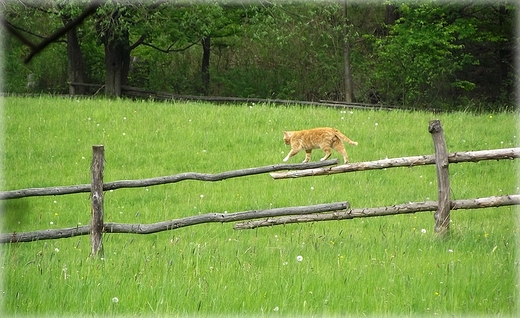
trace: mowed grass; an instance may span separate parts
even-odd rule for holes
[[[516,250],[519,235],[514,206],[452,212],[451,236],[441,240],[433,233],[433,212],[328,222],[309,223],[236,231],[231,223],[199,225],[150,235],[108,234],[104,236],[104,258],[90,258],[89,236],[2,245],[2,312],[7,315],[162,315],[328,315],[516,315],[518,286]],[[200,103],[9,97],[3,99],[3,186],[6,190],[90,183],[92,145],[105,145],[105,182],[163,176],[192,171],[213,173],[280,163],[289,150],[282,140],[282,131],[325,126],[337,127],[360,146],[346,146],[351,163],[397,157],[433,154],[432,138],[428,131],[428,120],[441,119],[449,152],[517,147],[517,113],[473,114],[469,113],[435,114],[420,112],[346,110],[295,106],[253,105],[215,105]],[[352,208],[373,207],[437,199],[435,166],[424,166],[281,180],[262,175],[211,182],[189,181],[145,188],[121,189],[105,193],[105,222],[150,223],[213,212],[232,212],[343,201],[349,201]],[[3,233],[70,227],[90,223],[89,193],[62,196],[36,197],[3,201]],[[515,161],[485,161],[450,165],[451,197],[460,199],[519,193]],[[303,152],[289,160],[294,163],[303,161]],[[318,160],[324,153],[315,149],[312,160]]]

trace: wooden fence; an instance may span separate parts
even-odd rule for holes
[[[196,101],[202,101],[216,103],[265,103],[285,105],[289,105],[322,106],[336,108],[369,109],[387,110],[404,109],[403,107],[378,104],[356,103],[350,103],[339,101],[330,101],[326,100],[314,101],[304,101],[277,99],[246,98],[236,97],[208,96],[187,95],[175,94],[169,92],[157,91],[122,85],[121,88],[121,95],[132,98],[160,100],[170,101],[173,100],[187,101],[185,100]],[[96,95],[106,86],[101,84],[93,84],[73,82],[69,82],[69,89],[70,95],[75,96],[76,87],[83,87],[96,90],[93,95]],[[433,112],[441,112],[437,109],[427,109]]]
[[[430,211],[434,211],[435,231],[442,236],[449,232],[450,210],[483,208],[514,205],[520,205],[520,195],[514,194],[474,199],[450,200],[449,176],[448,167],[450,163],[471,162],[520,158],[520,148],[512,148],[466,152],[447,153],[441,123],[437,120],[430,122],[429,129],[434,142],[435,154],[419,156],[388,159],[339,165],[337,159],[303,164],[280,164],[225,172],[217,174],[208,174],[189,172],[176,175],[137,180],[126,180],[103,183],[104,146],[93,146],[93,159],[91,167],[91,184],[42,188],[33,188],[0,192],[0,200],[36,196],[61,195],[84,192],[91,192],[92,216],[90,225],[67,228],[20,233],[0,234],[0,243],[28,242],[37,240],[56,239],[90,234],[92,247],[91,255],[101,255],[103,250],[102,233],[124,233],[147,234],[200,224],[214,222],[223,223],[228,222],[247,221],[235,224],[234,229],[246,229],[292,223],[350,219],[362,217],[382,216]],[[178,182],[185,180],[214,181],[267,173],[274,179],[314,176],[398,167],[408,167],[436,164],[438,184],[438,201],[431,201],[372,208],[351,209],[349,202],[338,202],[308,206],[290,207],[229,213],[210,213],[149,224],[130,224],[104,223],[103,191],[125,188],[143,187]]]

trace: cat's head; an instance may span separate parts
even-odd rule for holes
[[[293,131],[286,131],[282,132],[284,133],[284,138],[283,136],[284,142],[286,145],[290,145],[292,134],[293,136]]]

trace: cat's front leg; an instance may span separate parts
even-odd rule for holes
[[[288,154],[283,160],[283,162],[285,162],[289,160],[289,158],[297,154],[298,152],[299,151],[294,152],[296,151],[291,150]]]

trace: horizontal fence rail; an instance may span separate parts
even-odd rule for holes
[[[102,255],[102,233],[113,233],[150,234],[205,223],[219,223],[248,221],[235,224],[235,229],[247,229],[291,223],[338,220],[431,211],[435,211],[435,232],[442,236],[448,234],[450,218],[449,210],[485,208],[514,205],[520,205],[520,195],[515,194],[474,199],[450,200],[449,173],[448,169],[449,163],[472,162],[520,158],[520,148],[514,148],[448,153],[440,120],[432,120],[428,129],[434,140],[435,155],[428,155],[388,159],[332,166],[338,163],[338,159],[301,164],[280,164],[230,171],[214,174],[188,172],[175,175],[137,180],[126,180],[104,183],[103,176],[104,149],[102,145],[93,146],[93,161],[91,167],[91,184],[85,185],[24,189],[0,192],[0,199],[9,199],[33,196],[58,195],[85,192],[90,192],[92,201],[92,215],[91,224],[85,226],[20,233],[0,234],[0,243],[11,243],[63,238],[90,234],[92,242],[92,256]],[[272,179],[278,179],[325,175],[340,173],[399,167],[410,167],[435,164],[437,169],[439,200],[372,208],[351,209],[348,201],[308,206],[278,208],[266,210],[255,210],[232,213],[211,213],[148,224],[133,224],[103,223],[103,195],[104,191],[122,188],[144,187],[177,182],[185,180],[214,181],[266,173],[270,173]]]
[[[269,173],[273,179],[296,178],[300,177],[324,175],[358,171],[371,170],[401,167],[410,167],[424,165],[430,165],[435,164],[435,155],[426,155],[422,156],[417,156],[397,158],[377,160],[375,161],[344,164],[328,168],[307,169],[299,171],[291,171],[275,173]],[[513,159],[520,158],[520,148],[503,148],[505,149],[486,150],[466,152],[457,152],[448,154],[448,159],[449,163],[476,162],[487,160]]]
[[[438,207],[438,201],[426,201],[381,207],[350,209],[350,203],[344,202],[298,207],[281,208],[230,213],[211,213],[149,224],[132,224],[104,223],[104,233],[148,234],[206,223],[223,223],[241,221],[251,219],[259,219],[251,221],[234,224],[234,230],[250,229],[295,223],[342,220],[358,218],[405,214],[435,211]],[[65,238],[86,235],[90,235],[90,225],[68,228],[36,231],[32,232],[5,234],[0,234],[0,243],[16,243]],[[520,195],[506,195],[504,196],[496,196],[474,199],[463,199],[451,201],[451,210],[468,209],[477,209],[516,205],[520,205]]]
[[[174,94],[169,92],[148,90],[140,88],[121,85],[121,94],[128,97],[134,97],[158,100],[180,100],[201,101],[217,103],[262,103],[286,105],[315,106],[319,106],[339,108],[360,109],[374,109],[383,110],[410,109],[398,106],[391,106],[379,104],[355,103],[349,103],[342,101],[329,101],[325,100],[315,101],[305,101],[278,99],[245,98],[237,97],[213,96],[184,95]],[[88,87],[97,89],[96,94],[106,85],[100,84],[93,84],[73,82],[69,82],[69,86],[75,91],[75,87]],[[436,109],[428,109],[431,111],[440,111]]]
[[[103,189],[105,191],[126,188],[144,187],[178,182],[188,180],[211,181],[221,181],[226,179],[254,175],[283,170],[295,170],[324,167],[334,165],[338,163],[338,159],[334,159],[324,161],[301,164],[278,164],[260,167],[243,169],[230,171],[214,174],[191,172],[183,173],[170,176],[166,176],[136,180],[125,180],[103,183]],[[62,186],[39,188],[32,188],[6,191],[0,192],[0,200],[37,196],[65,195],[69,194],[91,192],[91,184],[82,184],[84,185]]]
[[[335,203],[331,203],[308,206],[276,208],[265,210],[254,210],[242,212],[230,213],[211,213],[149,224],[132,224],[104,223],[103,233],[117,233],[150,234],[205,223],[221,223],[241,221],[251,219],[264,218],[288,215],[303,215],[313,213],[317,213],[346,210],[351,206],[348,202],[339,202]],[[57,239],[85,235],[89,235],[91,226],[87,225],[70,228],[46,230],[22,233],[0,234],[0,243],[8,243],[29,242],[39,240]]]
[[[271,177],[275,179],[294,178],[308,176],[313,176],[358,171],[402,167],[409,167],[435,164],[435,155],[424,155],[422,156],[415,156],[345,164],[328,168],[322,168],[339,163],[338,159],[329,160],[320,162],[311,162],[303,164],[279,164],[261,167],[244,169],[212,174],[189,172],[170,176],[166,176],[137,180],[125,180],[109,182],[103,184],[104,191],[126,188],[142,187],[179,182],[186,180],[213,181],[221,181],[226,179],[270,172]],[[82,184],[84,185],[62,186],[39,188],[33,188],[5,191],[0,192],[0,200],[37,196],[61,195],[91,192],[91,184]],[[486,150],[467,152],[456,152],[448,155],[450,163],[475,162],[487,160],[510,159],[520,158],[520,148],[506,148],[504,149]],[[274,173],[275,171],[292,170],[278,173]]]
[[[290,224],[291,223],[298,223],[324,221],[342,220],[366,217],[382,216],[423,212],[436,211],[438,207],[438,201],[427,201],[373,208],[350,209],[350,210],[331,213],[317,214],[301,216],[293,216],[270,218],[263,220],[257,220],[239,223],[235,224],[234,229],[238,230],[247,229],[253,229],[261,227]],[[476,209],[516,205],[520,205],[520,195],[507,195],[503,196],[495,196],[476,199],[464,199],[451,201],[451,210],[466,209]]]

